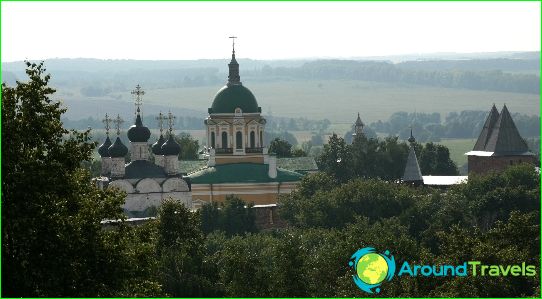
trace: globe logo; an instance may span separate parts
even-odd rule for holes
[[[352,255],[348,264],[355,270],[355,274],[353,275],[353,279],[356,285],[362,290],[371,294],[380,292],[380,286],[385,280],[390,281],[393,277],[395,273],[395,261],[393,255],[387,250],[382,254],[376,252],[374,248],[370,247],[366,247],[358,250],[357,252]]]

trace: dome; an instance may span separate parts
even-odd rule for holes
[[[111,145],[112,144],[110,139],[108,135],[107,137],[103,144],[98,148],[98,152],[101,157],[110,157],[108,150],[108,149]]]
[[[162,155],[162,152],[161,147],[164,143],[165,141],[163,135],[160,135],[160,136],[156,143],[153,144],[151,148],[154,155]]]
[[[218,91],[216,95],[212,104],[211,108],[209,108],[209,113],[229,113],[234,114],[236,108],[240,108],[243,113],[261,113],[261,108],[259,107],[255,97],[251,91],[247,88],[240,84],[228,84]]]
[[[142,124],[141,116],[138,114],[136,118],[136,123],[130,127],[127,133],[128,137],[131,142],[147,142],[150,137],[151,134],[149,129]]]
[[[108,152],[109,154],[112,158],[123,157],[128,153],[128,149],[127,148],[122,142],[119,137],[117,137],[115,142],[109,147]]]
[[[170,134],[168,139],[161,147],[162,154],[166,156],[175,155],[179,155],[181,148],[179,144],[175,141],[174,137]]]

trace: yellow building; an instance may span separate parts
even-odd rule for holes
[[[209,115],[205,121],[209,151],[207,167],[194,172],[189,175],[191,182],[193,200],[206,202],[217,201],[223,201],[227,195],[234,194],[246,201],[259,205],[276,203],[278,194],[290,193],[303,175],[297,172],[283,169],[277,167],[277,159],[273,154],[269,154],[263,140],[266,121],[261,115],[261,110],[253,93],[241,83],[238,64],[235,57],[235,49],[233,49],[231,62],[229,64],[229,73],[227,85],[220,89],[213,100],[212,105],[208,110]]]

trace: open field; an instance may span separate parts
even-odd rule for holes
[[[441,141],[435,143],[441,144],[449,148],[450,154],[451,159],[455,162],[458,167],[460,167],[466,163],[467,163],[467,157],[465,153],[472,150],[477,139],[442,139]]]
[[[340,125],[348,124],[355,120],[356,114],[359,111],[364,122],[368,123],[378,120],[387,120],[390,115],[397,111],[418,112],[439,112],[444,117],[448,112],[466,110],[488,110],[494,102],[500,108],[505,102],[513,113],[540,114],[539,95],[530,94],[456,89],[347,80],[311,81],[292,80],[288,81],[258,83],[244,82],[245,86],[252,90],[263,110],[263,114],[288,117],[305,117],[311,119],[327,119]],[[221,86],[211,86],[146,90],[143,107],[147,109],[147,113],[155,113],[150,108],[171,109],[184,109],[200,112],[203,116],[211,105],[215,94]],[[109,110],[132,111],[133,103],[129,92],[113,93],[106,97],[94,98],[82,97],[77,90],[63,90],[59,88],[59,95],[70,109],[66,116],[75,119],[104,114]],[[85,107],[82,111],[78,106]],[[109,111],[116,114],[118,111]]]

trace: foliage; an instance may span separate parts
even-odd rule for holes
[[[179,135],[174,137],[181,148],[181,151],[179,155],[179,159],[184,160],[193,160],[198,159],[199,143],[199,141],[193,138],[192,137],[189,133],[184,133],[184,132]]]
[[[130,242],[131,233],[123,229],[113,232],[104,231],[100,222],[104,219],[123,219],[121,205],[126,195],[112,191],[101,191],[93,186],[88,172],[78,167],[82,161],[88,161],[95,144],[89,142],[89,132],[69,132],[62,127],[60,116],[65,112],[60,103],[49,98],[56,92],[48,86],[50,75],[44,75],[45,69],[42,64],[27,63],[28,82],[18,82],[16,87],[2,86],[2,155],[9,158],[2,163],[2,266],[2,296],[127,296],[159,294],[159,288],[148,274],[151,266],[144,261],[136,261],[136,255],[146,252],[146,247]]]
[[[213,202],[203,205],[200,212],[201,230],[207,234],[216,231],[223,231],[228,236],[248,233],[257,231],[255,224],[255,217],[251,208],[253,204],[247,204],[240,198],[234,195],[228,195],[222,203]]]
[[[271,153],[275,153],[279,158],[282,157],[291,157],[292,155],[292,151],[291,153],[292,148],[292,144],[291,144],[287,141],[279,138],[275,138],[270,142],[269,151]]]

